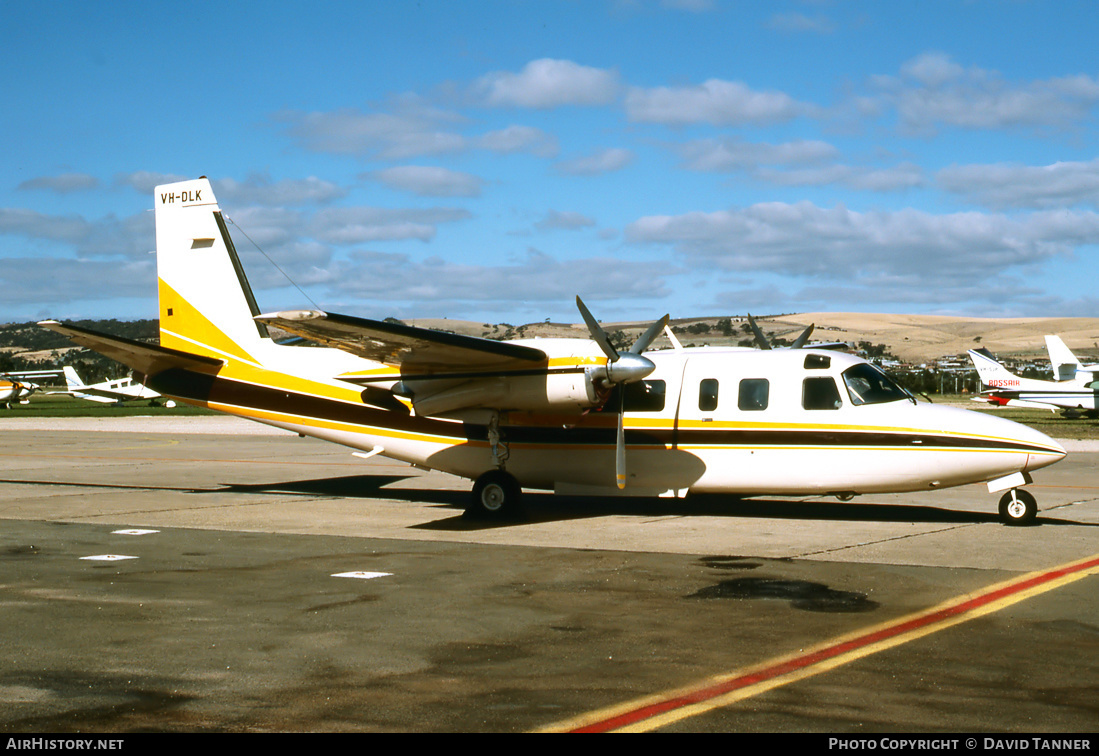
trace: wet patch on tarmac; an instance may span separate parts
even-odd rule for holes
[[[868,599],[865,594],[835,590],[821,584],[807,581],[765,578],[736,578],[702,589],[687,597],[701,599],[776,599],[789,601],[793,608],[806,611],[836,613],[856,613],[873,611],[879,607],[878,603]]]
[[[701,564],[714,569],[726,571],[756,569],[762,566],[762,561],[757,558],[738,556],[708,556],[700,559]]]

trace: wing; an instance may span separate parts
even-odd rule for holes
[[[311,310],[288,311],[258,315],[255,319],[302,337],[377,362],[400,367],[402,375],[430,374],[434,377],[475,377],[487,373],[493,374],[528,371],[545,367],[548,357],[542,350],[522,345],[448,333],[404,325]]]
[[[40,321],[39,325],[66,336],[76,344],[89,348],[119,362],[144,375],[152,375],[174,368],[209,368],[219,367],[225,363],[221,360],[206,357],[120,337],[112,336],[76,326],[63,324],[57,321]]]
[[[90,397],[97,397],[109,400],[120,401],[148,400],[158,395],[150,389],[145,395],[134,393],[127,393],[88,386],[73,391],[63,392],[50,392],[53,393],[64,393],[75,396],[86,395]]]

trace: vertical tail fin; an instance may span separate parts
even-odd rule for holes
[[[67,389],[72,390],[82,388],[84,385],[82,381],[73,367],[68,365],[62,367],[66,381]]]
[[[205,178],[155,187],[155,209],[161,346],[222,359],[233,358],[256,361],[256,350],[267,336],[265,327],[252,319],[259,311],[209,181]]]
[[[968,353],[979,375],[982,384],[991,387],[1019,387],[1021,383],[1020,379],[1011,373],[1000,363],[988,356],[977,351],[969,350]]]
[[[1053,371],[1054,380],[1061,381],[1072,380],[1076,378],[1080,365],[1079,361],[1064,343],[1060,337],[1055,335],[1046,335],[1045,339],[1049,356]]]

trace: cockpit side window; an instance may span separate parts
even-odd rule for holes
[[[877,404],[905,400],[911,400],[911,395],[880,369],[870,364],[864,363],[849,368],[843,372],[842,376],[850,399],[853,405]]]
[[[659,412],[665,408],[666,384],[664,380],[643,380],[635,383],[624,384],[625,395],[624,400],[624,407],[625,411],[644,412]]]
[[[804,379],[803,386],[802,407],[807,410],[832,410],[839,409],[842,405],[841,398],[834,379],[830,377],[814,377]]]

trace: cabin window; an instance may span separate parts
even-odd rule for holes
[[[625,385],[624,408],[627,411],[640,412],[658,412],[663,410],[665,406],[666,384],[664,380],[645,380]]]
[[[814,354],[809,354],[805,356],[804,365],[804,369],[811,370],[828,369],[830,366],[830,356]]]
[[[878,368],[869,364],[858,364],[844,371],[842,376],[851,401],[853,405],[876,404],[911,399],[911,395],[897,384],[894,380]]]
[[[743,411],[761,411],[767,409],[769,398],[769,381],[765,379],[745,379],[740,382],[738,398],[738,408]]]
[[[700,382],[699,399],[698,407],[702,411],[711,412],[717,409],[718,403],[718,397],[719,383],[717,379],[705,379]]]
[[[842,405],[840,395],[834,379],[830,377],[813,377],[804,379],[802,402],[803,408],[807,410],[832,410],[839,409]]]

